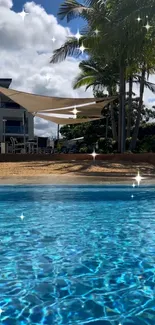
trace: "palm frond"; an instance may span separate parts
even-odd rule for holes
[[[151,92],[155,94],[155,84],[152,83],[145,80],[145,87],[149,89]]]
[[[88,84],[85,90],[87,91],[91,86],[93,88],[93,92],[94,91],[98,90],[96,91],[102,90],[107,88],[105,87],[104,86],[104,85],[99,82],[95,81],[97,82],[90,83],[89,86]]]
[[[95,80],[96,80],[96,76],[94,75],[95,76],[91,75],[86,75],[82,73],[78,75],[75,79],[73,83],[73,89],[77,89],[81,87],[91,85],[89,84],[94,84]]]
[[[152,93],[155,93],[155,84],[150,82],[145,79],[144,82],[145,87],[149,89]],[[141,76],[137,76],[137,79],[135,80],[133,80],[133,82],[139,84],[141,81]]]
[[[84,65],[80,64],[79,67],[85,72],[89,71],[93,71],[99,74],[99,73],[98,69],[94,67],[89,65],[90,64],[86,64]]]
[[[53,55],[50,61],[50,63],[57,63],[63,61],[68,56],[73,56],[73,55],[77,57],[80,55],[79,44],[77,39],[75,38],[70,38],[69,40],[65,42],[65,44],[58,49],[55,50]]]
[[[65,17],[67,20],[67,22],[71,21],[71,20],[76,18],[80,16],[82,16],[84,19],[84,14],[87,14],[89,10],[90,11],[93,9],[86,6],[85,6],[75,0],[67,0],[62,4],[61,5],[58,14],[59,17],[62,21]]]

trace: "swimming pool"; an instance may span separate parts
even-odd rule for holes
[[[58,325],[74,324],[107,325],[155,325],[155,187],[146,187],[134,188],[128,186],[0,186],[0,312],[0,324],[13,325],[37,324]]]

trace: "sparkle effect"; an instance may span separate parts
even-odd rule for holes
[[[97,37],[98,33],[99,35],[99,30],[97,29],[94,31]]]
[[[149,30],[152,26],[150,26],[148,22],[147,23],[144,27],[144,29],[145,27],[148,32]]]
[[[53,43],[57,40],[53,37],[52,39],[51,39]]]
[[[23,9],[21,13],[18,13],[21,17],[24,22],[25,17],[29,14],[25,12],[24,9]]]
[[[1,315],[3,312],[3,311],[0,307],[0,317]]]
[[[79,41],[82,36],[79,32],[79,30],[78,30],[75,36],[78,41]]]
[[[79,47],[79,48],[82,53],[83,54],[86,49],[83,44]]]
[[[23,220],[25,218],[23,214],[20,216],[21,220]]]
[[[139,186],[142,179],[142,177],[140,175],[139,170],[138,173],[136,177],[135,178],[136,182],[137,180],[138,186]]]
[[[77,113],[79,113],[79,112],[76,108],[75,106],[74,108],[71,112],[74,114],[74,118],[77,118]]]
[[[98,155],[95,151],[95,149],[91,155],[92,156],[94,161],[95,161],[97,155]]]
[[[139,16],[136,20],[139,22],[142,20]]]
[[[132,186],[133,186],[133,188],[136,186],[134,182]]]

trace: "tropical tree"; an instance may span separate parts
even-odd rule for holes
[[[73,83],[73,88],[76,89],[80,87],[85,86],[86,90],[92,86],[94,92],[99,90],[100,94],[98,97],[102,97],[105,91],[111,96],[116,95],[116,89],[118,88],[119,80],[119,73],[118,69],[117,62],[112,62],[108,65],[105,65],[104,60],[100,58],[95,59],[91,57],[89,60],[83,60],[79,65],[81,71],[75,79]],[[127,126],[127,138],[130,138],[131,134],[131,115],[133,114],[133,110],[135,106],[135,100],[139,102],[140,107],[142,107],[142,102],[143,92],[139,98],[133,98],[134,93],[133,92],[133,83],[140,84],[142,79],[139,73],[141,69],[137,66],[131,65],[128,69],[126,79],[129,85],[129,90],[127,93],[126,104]],[[109,104],[109,109],[111,117],[113,139],[117,142],[117,131],[114,111],[115,107],[115,103]],[[143,81],[145,87],[149,88],[155,94],[155,85],[147,80],[145,77]],[[138,122],[138,128],[136,124],[135,128],[136,132],[138,130],[140,121],[141,112],[140,111],[137,118]],[[138,106],[137,110],[140,108]],[[136,135],[137,138],[138,131]]]
[[[117,150],[116,149],[117,142],[113,140],[112,135],[112,127],[110,119],[107,128],[106,121],[106,116],[107,112],[103,109],[103,119],[98,121],[90,122],[85,124],[71,125],[66,125],[60,128],[60,132],[64,139],[71,140],[69,139],[84,137],[85,150],[89,150],[89,146],[91,147],[90,152],[91,152],[94,145],[97,141],[102,143],[103,152],[111,152],[110,148],[112,143],[113,147],[113,150]],[[155,118],[155,111],[146,107],[143,105],[140,124],[139,139],[143,143],[144,139],[147,144],[147,135],[151,137],[155,134],[155,125],[145,122],[150,122],[150,120]],[[135,97],[135,101],[133,101],[133,106],[131,118],[131,129],[134,128],[137,115],[137,110],[139,102]],[[118,123],[118,101],[115,105],[115,114],[116,126]],[[127,149],[129,149],[130,140],[129,142],[127,138],[126,144],[127,142]],[[139,140],[138,144],[137,151],[139,148]],[[100,93],[97,94],[101,97]],[[108,139],[106,139],[106,134],[107,136]]]
[[[116,89],[118,82],[119,75],[118,74],[118,68],[116,64],[117,63],[112,62],[108,66],[106,63],[104,67],[103,68],[101,64],[103,64],[103,59],[97,60],[90,58],[90,59],[86,61],[82,61],[79,66],[81,70],[81,72],[75,79],[73,84],[73,88],[76,89],[82,86],[86,86],[86,90],[91,87],[93,88],[94,94],[96,91],[100,92],[100,96],[94,96],[97,97],[101,97],[105,96],[104,94],[105,90],[109,96],[114,96],[117,94]],[[112,126],[113,139],[117,142],[117,132],[114,113],[114,103],[108,104],[109,112],[107,116],[106,123],[107,124],[109,113],[111,118]]]
[[[62,47],[54,52],[51,62],[58,62],[64,59],[69,55],[74,55],[78,56],[80,53],[79,48],[84,45],[89,55],[94,55],[104,57],[108,65],[113,60],[117,61],[119,69],[119,97],[120,101],[119,110],[118,146],[119,152],[124,152],[125,148],[125,115],[126,79],[127,69],[131,62],[137,63],[140,62],[142,67],[145,62],[146,54],[145,40],[150,40],[149,48],[153,45],[154,41],[153,35],[154,29],[155,4],[155,0],[109,0],[105,1],[91,0],[85,0],[84,5],[74,0],[66,0],[61,6],[59,12],[59,17],[62,19],[66,17],[68,22],[69,21],[74,18],[81,17],[86,21],[86,27],[81,32],[82,36],[79,40],[75,37],[69,38]],[[143,85],[145,77],[144,72],[141,78],[139,112],[142,105]],[[150,23],[153,26],[148,38],[148,25],[146,16],[148,16]],[[135,141],[136,135],[136,130],[134,133],[133,142]],[[137,21],[138,15],[141,17],[141,21]],[[139,114],[138,113],[137,120],[137,124],[138,126]],[[146,23],[146,29],[143,28]]]

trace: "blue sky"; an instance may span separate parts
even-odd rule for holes
[[[78,19],[75,19],[69,23],[66,22],[66,20],[60,21],[59,20],[57,16],[57,14],[61,3],[62,5],[63,1],[64,0],[42,0],[40,1],[36,0],[35,3],[42,6],[48,14],[52,14],[57,17],[58,20],[61,25],[70,27],[71,31],[75,33],[77,32],[77,31],[83,23],[82,20]],[[22,8],[24,4],[26,1],[20,0],[14,0],[14,4],[13,9],[14,11],[18,12],[22,11]]]

